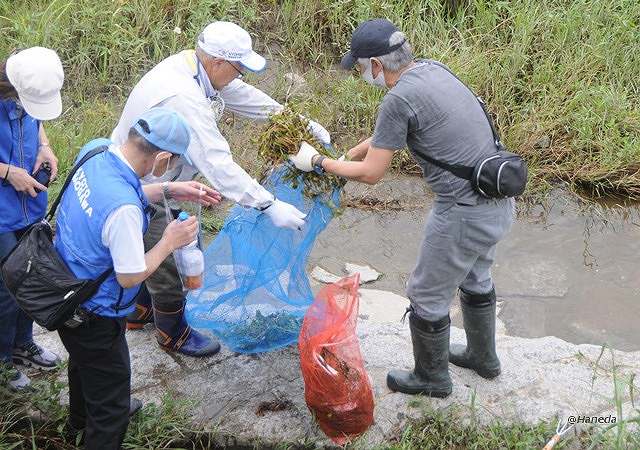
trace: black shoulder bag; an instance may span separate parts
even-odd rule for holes
[[[522,194],[526,186],[528,175],[527,165],[522,157],[514,153],[507,151],[499,136],[497,130],[482,98],[478,96],[458,77],[444,65],[433,60],[432,63],[442,68],[448,72],[464,85],[477,99],[488,121],[491,128],[495,145],[497,150],[495,154],[484,157],[473,167],[449,164],[427,156],[422,156],[428,161],[460,178],[470,181],[476,193],[486,198],[499,198],[514,197]]]
[[[43,220],[32,225],[22,236],[16,246],[0,263],[3,280],[6,288],[15,299],[19,307],[38,324],[51,331],[61,328],[73,315],[77,307],[94,296],[99,287],[109,276],[114,269],[108,269],[95,279],[79,279],[71,272],[58,253],[53,244],[53,231],[50,223],[65,191],[79,167],[92,157],[105,151],[108,147],[99,147],[88,153],[76,164],[67,177],[61,191]]]

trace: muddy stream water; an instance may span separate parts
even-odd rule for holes
[[[607,344],[613,348],[628,351],[640,350],[640,209],[637,205],[620,208],[605,208],[596,214],[585,212],[569,194],[559,192],[553,195],[545,208],[537,207],[520,217],[507,238],[499,245],[493,273],[499,300],[503,302],[500,313],[509,334],[525,337],[556,336],[573,343]],[[412,271],[421,243],[425,219],[434,198],[423,180],[417,176],[390,176],[374,187],[349,182],[345,188],[347,208],[333,220],[317,240],[308,262],[308,274],[317,265],[337,275],[343,275],[344,263],[368,264],[384,274],[380,280],[366,284],[367,288],[387,290],[404,296],[408,274]],[[254,167],[253,145],[244,124],[234,122],[224,127],[234,148],[248,148],[246,154],[234,155],[246,169]],[[269,75],[258,84],[269,92],[274,91],[280,64],[274,61]],[[455,300],[452,306],[452,320],[455,325],[462,326]]]
[[[499,301],[503,302],[500,314],[506,325],[508,334],[526,337],[556,336],[573,343],[606,344],[613,348],[627,351],[640,350],[640,225],[637,208],[609,209],[599,213],[585,212],[566,194],[554,194],[547,208],[535,208],[520,217],[509,235],[499,246],[493,273]],[[309,271],[317,265],[340,276],[346,262],[371,266],[384,274],[378,281],[365,285],[370,288],[387,290],[404,295],[407,277],[414,265],[421,243],[425,218],[432,202],[432,196],[420,177],[388,178],[376,187],[353,184],[347,184],[347,203],[358,207],[347,207],[341,215],[333,219],[317,241],[309,261]],[[455,325],[462,326],[454,301],[452,319]]]

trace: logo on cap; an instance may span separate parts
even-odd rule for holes
[[[234,62],[238,62],[247,69],[254,72],[260,72],[265,68],[266,62],[264,58],[252,50],[252,41],[248,32],[237,25],[230,22],[217,21],[208,25],[198,37],[198,47],[211,56],[217,57]]]

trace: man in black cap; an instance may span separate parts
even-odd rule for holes
[[[318,154],[311,146],[305,145],[290,159],[301,170],[325,171],[353,180],[374,184],[383,177],[396,151],[407,147],[420,166],[436,198],[428,217],[417,263],[408,283],[407,294],[410,300],[410,326],[416,367],[412,371],[396,370],[389,372],[386,382],[391,390],[407,393],[443,397],[451,394],[452,386],[447,362],[474,370],[487,379],[500,374],[500,364],[495,349],[495,292],[490,270],[494,260],[497,243],[508,233],[513,221],[514,199],[487,199],[476,193],[467,179],[460,178],[433,162],[472,167],[481,159],[496,152],[496,144],[491,127],[476,96],[440,63],[429,60],[414,60],[411,48],[405,36],[388,20],[376,19],[361,23],[352,35],[351,49],[342,60],[343,68],[350,69],[357,64],[363,80],[388,90],[380,106],[373,136],[348,151],[348,161],[332,160]],[[450,319],[449,306],[459,288],[467,345],[449,346]]]

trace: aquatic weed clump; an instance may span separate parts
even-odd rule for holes
[[[317,142],[311,133],[307,129],[309,121],[299,114],[291,106],[287,106],[284,110],[271,116],[267,125],[257,139],[258,149],[258,154],[268,171],[272,168],[287,162],[288,171],[283,180],[290,182],[293,188],[297,189],[300,182],[304,185],[303,192],[306,197],[313,198],[319,195],[330,194],[337,188],[344,186],[345,180],[331,174],[319,174],[315,172],[303,172],[288,163],[289,156],[297,153],[301,143],[305,141],[314,147],[320,154],[334,159],[339,156],[333,148],[327,148]]]

